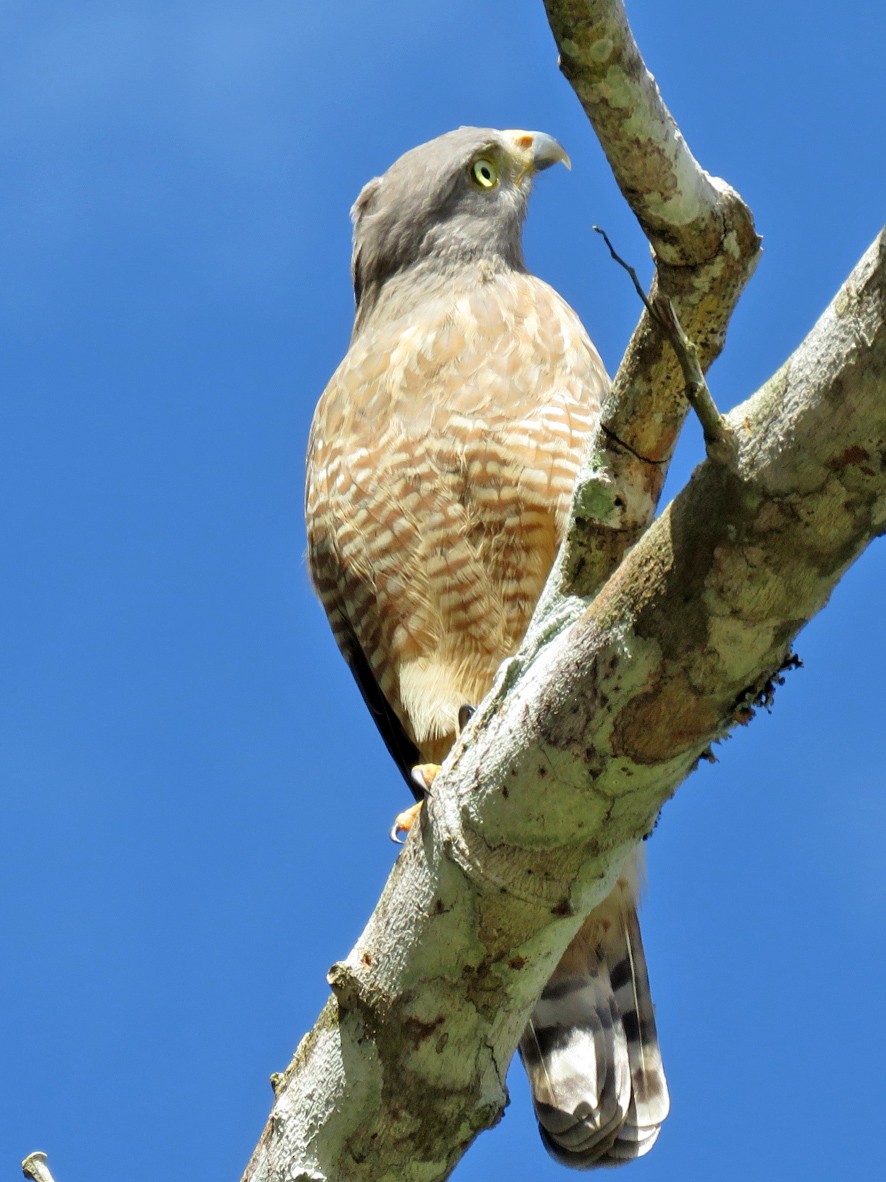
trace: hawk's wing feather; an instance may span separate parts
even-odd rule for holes
[[[352,674],[389,753],[413,794],[419,799],[420,793],[410,774],[413,767],[421,761],[420,753],[405,727],[401,717],[388,697],[373,670],[351,617],[352,611],[348,595],[350,578],[341,557],[338,533],[331,515],[317,512],[317,506],[328,504],[328,472],[309,462],[316,446],[319,419],[315,418],[309,443],[309,458],[305,491],[309,570],[314,587],[327,613],[335,640]]]
[[[421,754],[383,693],[356,636],[351,633],[339,638],[339,646],[388,751],[416,799],[421,799],[422,794],[411,775],[411,769],[421,762]]]

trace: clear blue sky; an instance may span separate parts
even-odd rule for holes
[[[428,3],[88,0],[56,5],[9,0],[0,9],[3,486],[2,798],[0,892],[0,1176],[13,1179],[26,1151],[48,1149],[58,1182],[238,1179],[270,1109],[269,1073],[283,1068],[326,997],[325,969],[354,943],[395,857],[386,829],[406,798],[307,587],[301,509],[303,456],[312,407],[347,344],[351,314],[348,209],[360,186],[409,146],[463,123],[548,130],[564,142],[575,164],[540,179],[526,235],[528,261],[577,307],[613,370],[638,313],[634,294],[589,227],[599,222],[648,276],[647,252],[557,63],[540,0]],[[734,736],[667,807],[652,843],[644,929],[673,1108],[658,1145],[628,1176],[666,1182],[871,1179],[881,1171],[884,939],[883,605],[886,555],[880,542],[863,557],[797,644],[806,665],[779,691],[773,712]],[[766,251],[710,382],[723,408],[748,396],[801,340],[881,225],[886,205],[884,14],[867,2],[634,3],[630,12],[649,63],[699,160],[739,189],[754,208]],[[538,1143],[520,1070],[505,1120],[473,1147],[455,1174],[460,1182],[565,1180]],[[678,488],[702,453],[697,430],[686,430],[669,488]]]

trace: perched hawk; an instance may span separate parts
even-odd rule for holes
[[[311,575],[337,640],[391,754],[412,787],[415,765],[442,761],[457,735],[460,710],[483,699],[499,666],[519,645],[564,533],[573,485],[608,382],[601,360],[575,313],[552,288],[526,271],[520,236],[534,174],[568,157],[548,134],[465,127],[415,148],[364,187],[353,208],[356,317],[349,350],[321,397],[312,425],[307,462],[306,511]],[[625,1162],[650,1150],[669,1107],[636,912],[638,867],[631,865],[572,942],[535,1008],[520,1045],[544,1142],[556,1159],[580,1168]]]

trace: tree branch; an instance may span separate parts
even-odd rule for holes
[[[667,334],[680,366],[685,383],[684,392],[701,423],[709,457],[730,463],[734,462],[734,447],[708,388],[696,349],[685,333],[670,299],[661,293],[651,302],[642,290],[636,271],[617,254],[607,234],[598,225],[592,228],[603,237],[612,258],[627,271],[642,302],[652,320]]]
[[[42,1151],[35,1151],[22,1161],[22,1171],[24,1176],[36,1182],[55,1182],[47,1164],[47,1154]]]
[[[572,86],[596,132],[625,200],[630,204],[659,260],[674,267],[696,267],[719,255],[725,230],[723,202],[724,182],[709,176],[694,159],[642,58],[621,0],[544,0],[548,19],[560,52],[560,68]]]
[[[656,270],[649,301],[668,295],[687,337],[694,343],[701,369],[705,372],[722,349],[731,312],[759,260],[760,244],[749,208],[727,183],[706,173],[692,156],[638,51],[621,0],[545,0],[547,15],[559,49],[561,70],[573,86],[599,139],[620,188],[652,245]],[[652,521],[675,442],[687,410],[684,375],[667,337],[647,313],[641,317],[614,381],[587,474],[577,487],[574,524],[562,553],[554,586],[561,592],[589,600]]]
[[[660,808],[714,740],[723,736],[778,673],[797,631],[823,606],[841,574],[886,524],[886,240],[882,235],[866,254],[805,343],[760,392],[727,417],[739,447],[736,470],[709,460],[631,552],[579,621],[535,649],[532,660],[507,663],[438,779],[418,832],[410,837],[370,921],[348,959],[330,971],[333,996],[278,1084],[274,1111],[243,1179],[249,1182],[294,1179],[443,1179],[477,1132],[497,1121],[506,1099],[502,1076],[539,990],[583,918],[604,894],[628,849],[650,829]]]
[[[333,995],[284,1074],[275,1077],[275,1105],[243,1182],[399,1179],[426,1182],[446,1178],[473,1137],[498,1119],[506,1099],[503,1075],[539,991],[586,914],[607,891],[626,853],[651,828],[660,807],[714,741],[747,713],[784,663],[791,639],[824,602],[841,573],[886,523],[884,253],[881,239],[863,260],[805,344],[773,380],[727,420],[738,449],[734,465],[707,461],[662,518],[648,529],[686,407],[687,382],[667,333],[644,313],[614,383],[586,478],[577,490],[568,540],[522,651],[506,666],[458,742],[357,946],[328,973]],[[704,173],[692,157],[643,65],[618,0],[545,0],[565,72],[582,100],[624,193],[653,244],[657,269],[649,301],[668,296],[703,371],[721,350],[728,318],[760,252],[750,213],[730,187]]]

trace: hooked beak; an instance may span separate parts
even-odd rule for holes
[[[551,136],[543,132],[520,130],[507,130],[502,133],[503,138],[521,166],[521,175],[539,172],[557,163],[562,163],[571,170],[571,161],[565,150],[559,142]]]

